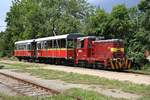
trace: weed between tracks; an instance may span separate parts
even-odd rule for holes
[[[2,94],[0,94],[0,99],[5,100],[77,100],[77,98],[80,98],[80,100],[124,100],[122,99],[118,99],[110,97],[105,96],[97,93],[96,92],[88,91],[80,89],[71,89],[67,90],[64,92],[55,96],[42,98],[38,97],[31,97],[17,96],[18,97],[14,96],[9,96]],[[67,96],[64,94],[68,94],[72,96]]]
[[[7,65],[6,69],[7,68],[15,69],[20,72],[27,72],[31,74],[32,75],[47,79],[55,79],[64,81],[72,83],[89,84],[95,84],[104,86],[104,88],[112,88],[119,89],[123,91],[132,93],[139,94],[143,95],[143,99],[142,97],[141,100],[146,100],[144,99],[150,98],[150,85],[141,85],[135,84],[128,82],[123,82],[115,80],[110,80],[105,78],[95,77],[97,76],[84,75],[73,73],[68,73],[61,71],[52,70],[46,69],[41,69],[37,67],[40,66],[36,64],[22,63],[8,64],[4,63],[2,64]],[[30,67],[31,69],[28,68]]]

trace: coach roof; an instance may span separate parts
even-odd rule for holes
[[[35,39],[35,42],[45,41],[52,40],[67,39],[75,39],[79,37],[84,36],[79,33],[72,33],[70,34],[60,35],[48,37]]]
[[[78,37],[82,37],[83,35],[79,33],[72,33],[70,34],[60,35],[48,37],[35,39],[28,40],[20,41],[15,42],[15,44],[21,44],[34,42],[38,42],[52,40],[65,39],[77,39]]]
[[[22,44],[34,42],[34,39],[29,40],[19,41],[15,42],[15,44]]]
[[[60,39],[64,39],[67,38],[68,34],[64,35],[61,35],[48,37],[35,39],[35,42],[45,41],[50,40]]]

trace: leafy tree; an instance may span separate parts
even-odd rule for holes
[[[128,10],[125,5],[118,5],[114,7],[111,13],[111,20],[110,24],[111,22],[110,29],[111,27],[111,32],[114,36],[114,38],[120,38],[125,39],[125,37],[128,33],[129,34],[131,33],[129,31],[131,27],[131,23],[130,23]]]
[[[87,0],[20,0],[14,0],[13,3],[13,5],[10,10],[11,11],[7,13],[6,23],[7,21],[6,38],[7,38],[6,41],[10,46],[9,45],[10,50],[13,50],[13,45],[15,41],[29,39],[41,37],[50,36],[54,35],[53,32],[54,30],[56,33],[57,34],[67,34],[73,32],[80,32],[81,29],[83,25],[83,20],[84,20],[86,16],[90,15],[90,12],[92,8],[86,1]]]
[[[109,14],[105,12],[105,11],[101,9],[97,9],[95,13],[96,14],[94,14],[86,19],[86,24],[85,22],[86,26],[85,24],[86,27],[83,28],[85,28],[84,31],[86,33],[95,33],[92,35],[98,35],[105,36],[110,35],[106,33],[108,33],[108,27],[109,23],[108,22]]]
[[[128,54],[129,56],[134,58],[137,61],[135,62],[141,63],[139,62],[144,63],[146,62],[144,55],[144,53],[146,50],[150,51],[150,28],[149,30],[150,24],[150,1],[148,0],[142,0],[140,4],[138,5],[138,9],[141,11],[136,11],[136,13],[134,13],[135,18],[134,16],[132,19],[132,20],[136,25],[135,24],[136,29],[134,31],[135,34],[132,35],[132,40],[129,41],[130,43],[128,47]]]

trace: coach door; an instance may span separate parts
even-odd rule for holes
[[[31,43],[32,47],[32,58],[36,58],[37,47],[36,46],[36,42],[33,42]]]

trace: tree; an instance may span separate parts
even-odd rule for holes
[[[94,14],[87,18],[85,24],[86,27],[83,28],[85,28],[84,31],[86,33],[93,33],[93,35],[96,35],[101,36],[99,35],[104,36],[110,35],[106,33],[108,33],[108,25],[109,23],[108,22],[109,14],[105,12],[105,11],[101,9],[97,9]]]
[[[129,29],[130,31],[131,25],[129,18],[128,10],[125,5],[118,5],[114,7],[111,13],[110,29],[112,34],[114,37],[114,38],[118,38],[125,39],[125,36],[128,34],[130,34]]]
[[[144,56],[144,52],[146,51],[150,51],[150,28],[149,30],[150,24],[150,0],[142,0],[140,4],[139,3],[138,8],[136,12],[135,14],[134,12],[134,16],[136,17],[131,16],[133,17],[132,20],[135,24],[136,29],[134,31],[134,35],[133,33],[132,38],[129,42],[130,43],[128,47],[128,54],[129,56],[134,58],[137,61],[135,62],[141,63],[145,63],[146,61]]]
[[[83,21],[87,15],[88,16],[90,14],[91,6],[85,1],[87,0],[14,0],[13,2],[13,6],[11,7],[10,12],[7,13],[7,19],[6,17],[7,27],[6,32],[7,40],[6,40],[9,45],[12,45],[9,47],[13,50],[14,45],[13,45],[15,41],[29,39],[37,38],[42,37],[55,35],[53,33],[54,30],[56,33],[57,34],[68,34],[72,32],[80,32],[81,29],[83,25]]]
[[[143,52],[147,50],[150,51],[150,44],[149,46],[150,42],[150,0],[142,0],[140,4],[138,6],[141,13],[141,15],[139,19],[140,20],[139,24],[140,22],[140,26],[138,31],[136,35],[135,36],[135,44],[133,45],[137,45],[135,47],[135,50],[138,50],[139,52]]]

